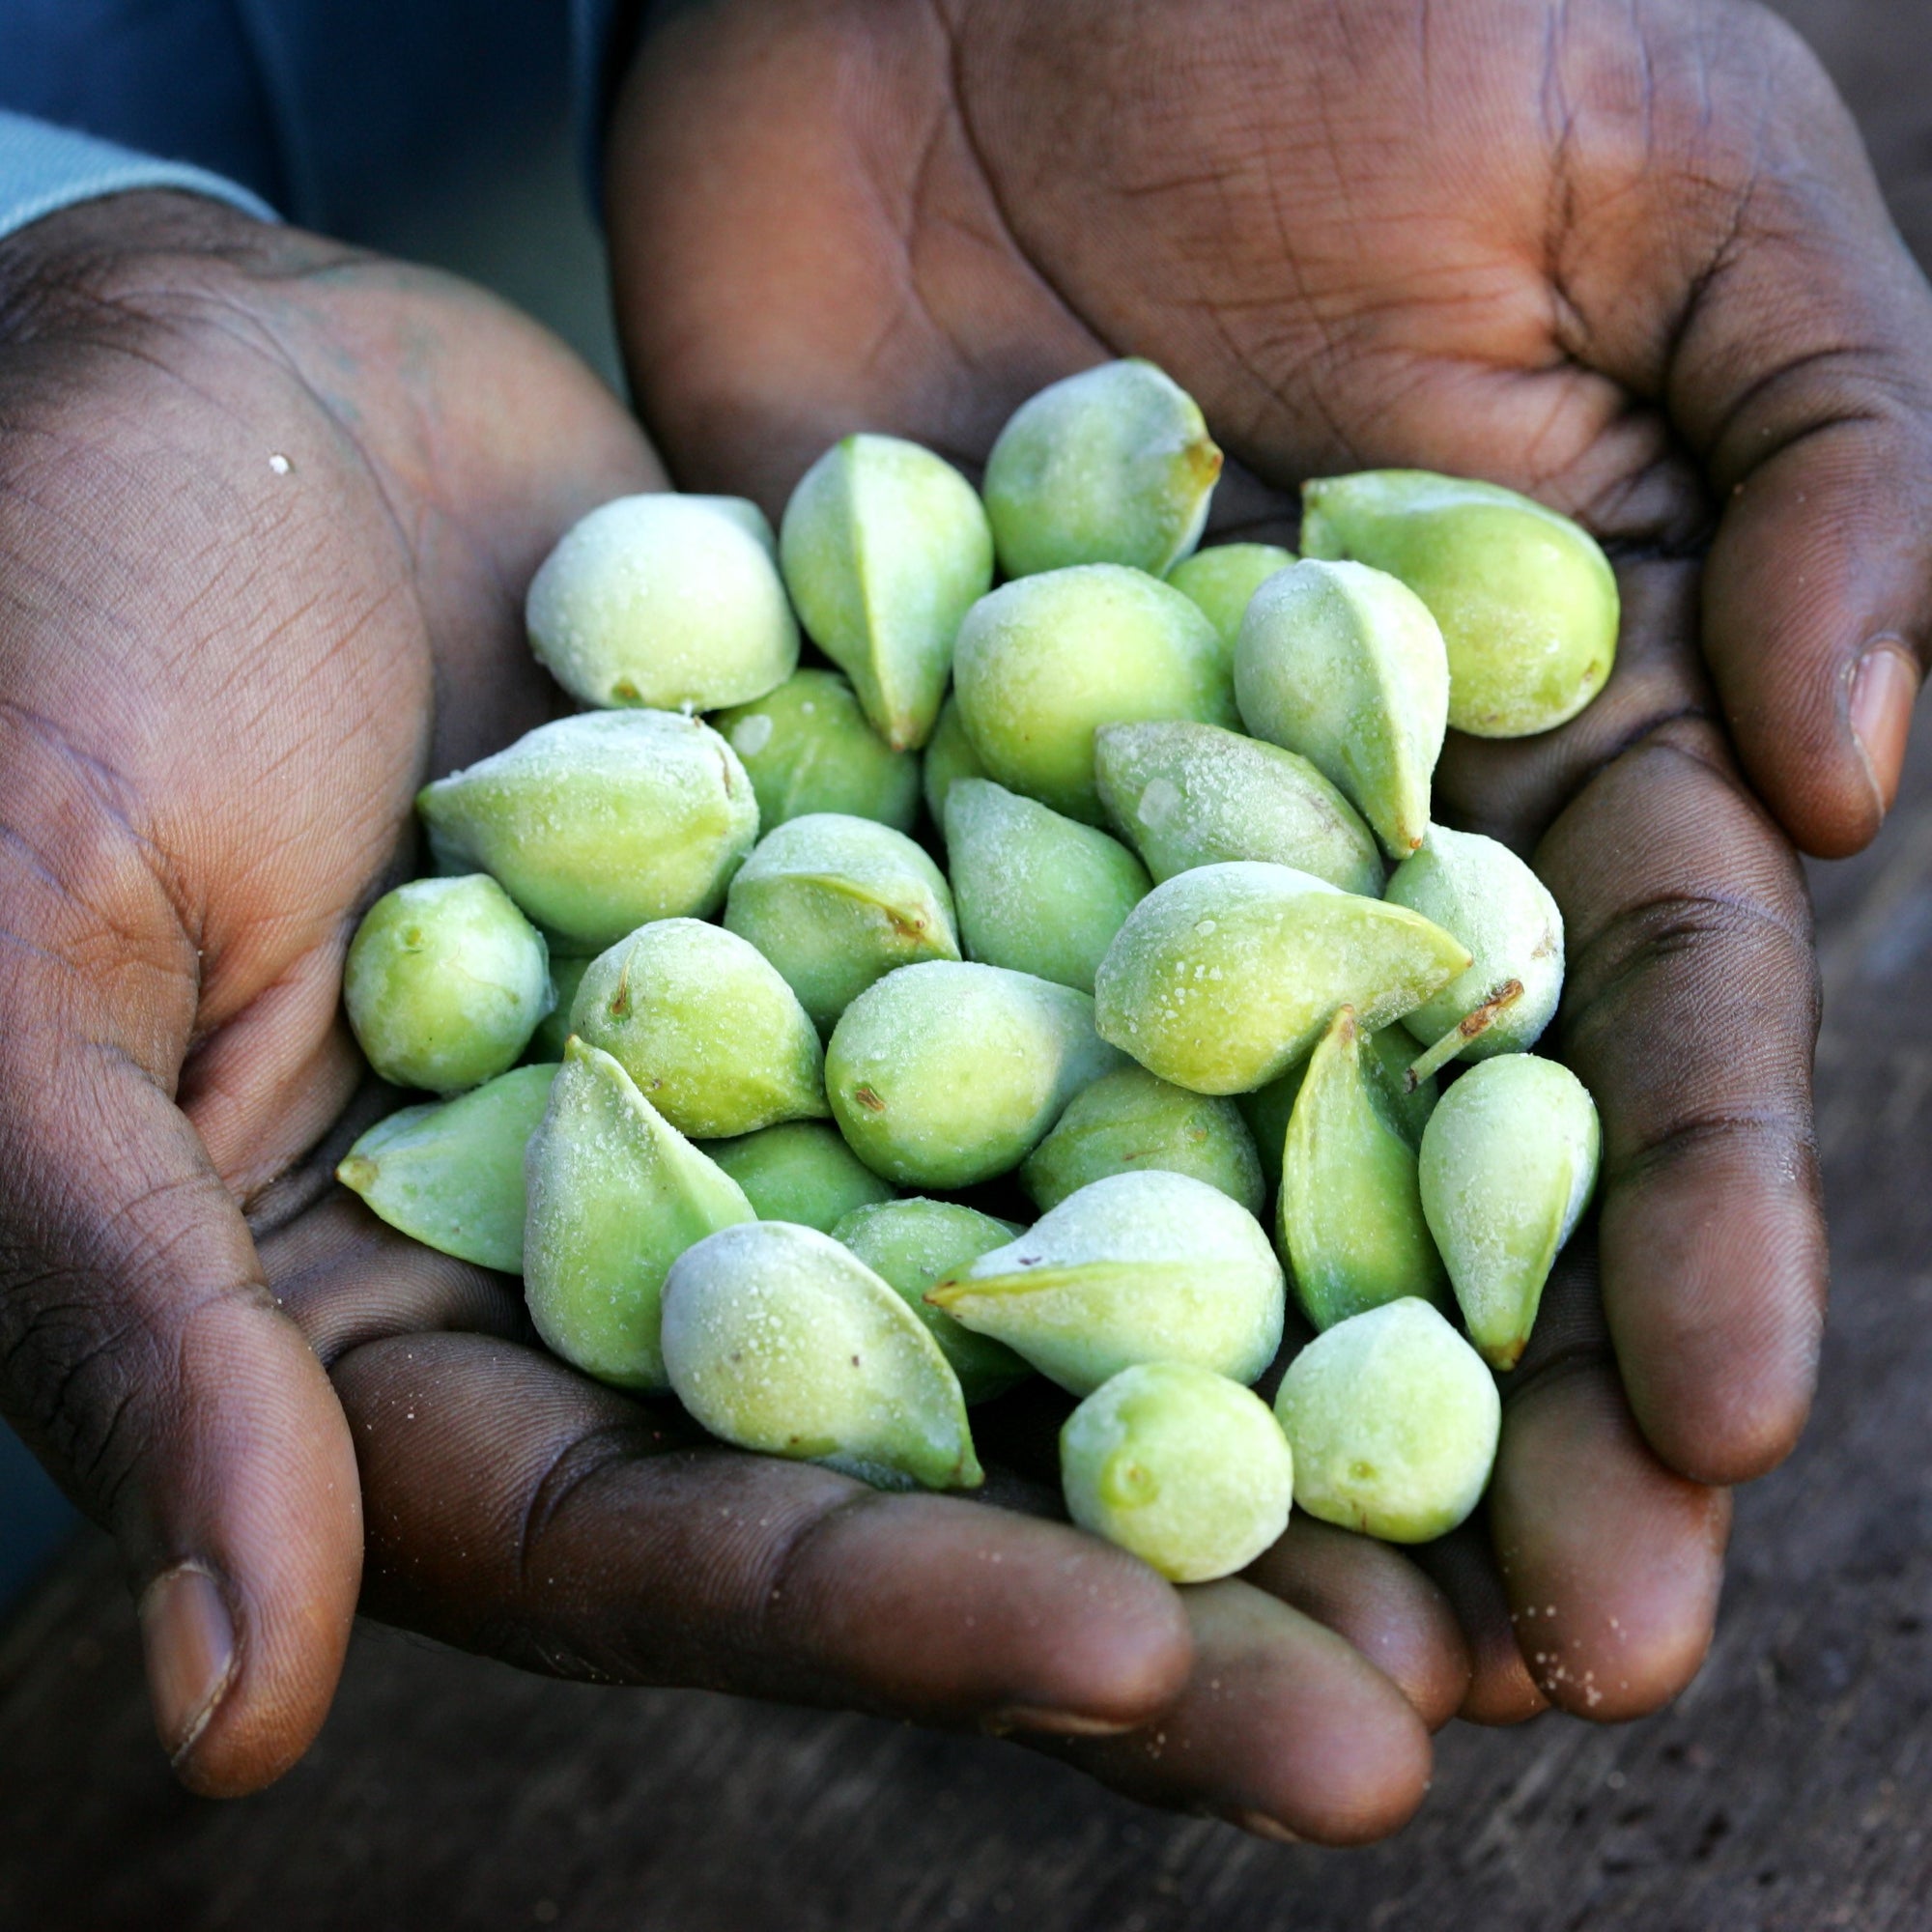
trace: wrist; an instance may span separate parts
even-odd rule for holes
[[[130,189],[68,205],[0,238],[0,347],[16,345],[86,315],[97,325],[109,317],[134,318],[165,292],[211,293],[229,275],[256,276],[312,264],[326,244],[209,195],[172,187]]]

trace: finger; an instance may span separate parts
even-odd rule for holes
[[[1764,1473],[1790,1452],[1809,1409],[1821,1335],[1827,1260],[1810,1106],[1810,1063],[1819,1004],[1806,892],[1790,848],[1730,776],[1715,731],[1691,720],[1666,725],[1605,768],[1561,815],[1538,848],[1538,867],[1566,915],[1569,976],[1562,1013],[1562,1052],[1597,1099],[1604,1134],[1600,1236],[1604,1308],[1635,1419],[1663,1463],[1694,1480],[1723,1486]]]
[[[116,1534],[138,1604],[157,1728],[184,1779],[204,1794],[242,1793],[270,1780],[298,1757],[320,1726],[341,1666],[359,1578],[360,1527],[355,1465],[342,1417],[318,1362],[269,1296],[245,1227],[188,1124],[113,1032],[114,1010],[72,1011],[26,991],[25,942],[14,928],[0,951],[8,1026],[0,1031],[0,1160],[9,1176],[0,1257],[0,1388],[6,1411],[73,1498]]]
[[[463,1262],[417,1243],[381,1222],[362,1203],[339,1189],[261,1241],[261,1256],[278,1304],[324,1365],[331,1365],[355,1347],[395,1336],[448,1331],[520,1338],[526,1328],[520,1284],[513,1278]]]
[[[1260,1835],[1343,1845],[1367,1843],[1396,1831],[1415,1812],[1428,1789],[1433,1757],[1425,1725],[1401,1691],[1341,1636],[1251,1584],[1233,1579],[1184,1591],[1197,1662],[1183,1694],[1151,1724],[1131,1734],[1055,1747],[1055,1753],[1149,1804],[1215,1813]]]
[[[1853,852],[1872,838],[1893,798],[1932,623],[1932,298],[1889,217],[1854,123],[1813,56],[1788,28],[1767,19],[1718,56],[1718,91],[1750,90],[1730,126],[1750,130],[1747,153],[1689,156],[1686,167],[1650,170],[1650,198],[1672,196],[1680,237],[1701,206],[1703,247],[1693,255],[1642,239],[1649,259],[1681,277],[1652,306],[1658,327],[1671,318],[1660,385],[1674,423],[1706,466],[1721,514],[1703,596],[1704,645],[1748,778],[1794,838],[1821,856]],[[1637,310],[1628,279],[1615,293],[1614,314]]]
[[[1538,1688],[1518,1642],[1515,1618],[1490,1539],[1486,1516],[1480,1516],[1448,1536],[1415,1548],[1414,1561],[1435,1583],[1453,1607],[1471,1664],[1467,1690],[1457,1714],[1468,1721],[1492,1727],[1520,1724],[1548,1709],[1549,1701]]]
[[[1395,1549],[1297,1513],[1282,1538],[1244,1574],[1245,1580],[1343,1637],[1398,1687],[1430,1730],[1438,1729],[1463,1707],[1471,1685],[1471,1656],[1449,1598],[1420,1570]]]
[[[434,1636],[549,1671],[602,1680],[683,1684],[942,1720],[1084,1732],[1140,1723],[1171,1702],[1187,1676],[1192,1649],[1177,1594],[1133,1558],[1066,1528],[950,1497],[882,1494],[829,1470],[702,1446],[694,1428],[667,1405],[647,1407],[600,1388],[533,1350],[472,1335],[407,1336],[355,1350],[333,1372],[359,1455],[369,1525],[367,1609]]]
[[[1608,1722],[1662,1709],[1690,1684],[1708,1652],[1716,1618],[1730,1515],[1729,1492],[1695,1485],[1664,1468],[1638,1434],[1609,1363],[1579,1363],[1512,1393],[1489,1503],[1493,1547],[1510,1601],[1517,1640],[1529,1672],[1548,1699],[1575,1715]]]

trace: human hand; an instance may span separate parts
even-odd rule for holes
[[[406,865],[419,781],[506,742],[559,701],[522,640],[523,587],[555,535],[589,505],[658,478],[636,426],[556,343],[473,290],[179,196],[132,196],[73,210],[0,244],[0,1402],[74,1498],[117,1534],[139,1600],[161,1735],[197,1790],[232,1794],[268,1781],[302,1750],[327,1708],[358,1596],[371,1612],[530,1666],[592,1679],[685,1683],[1055,1736],[1122,1784],[1339,1839],[1377,1834],[1420,1802],[1429,1747],[1411,1702],[1319,1623],[1240,1583],[1182,1601],[1120,1552],[1025,1514],[1035,1492],[1003,1477],[1009,1512],[948,1498],[881,1497],[830,1472],[701,1447],[674,1411],[599,1389],[535,1347],[514,1284],[404,1241],[331,1182],[333,1160],[378,1106],[337,1010],[342,954],[359,910]],[[1463,1646],[1434,1587],[1365,1549],[1330,1554],[1358,1641],[1440,1719],[1462,1694]],[[1166,1713],[1174,1746],[1154,1764],[1099,1738]]]
[[[1932,591],[1932,301],[1889,224],[1851,124],[1807,52],[1771,14],[1736,0],[1657,10],[1518,0],[1484,7],[1407,0],[1079,0],[1045,11],[1015,0],[719,0],[672,14],[640,49],[611,126],[606,200],[636,393],[682,482],[757,494],[773,510],[817,450],[856,425],[906,434],[975,466],[1016,403],[1047,382],[1114,353],[1151,355],[1194,393],[1237,462],[1216,506],[1222,532],[1293,514],[1285,494],[1302,477],[1393,463],[1478,474],[1526,490],[1587,522],[1618,554],[1627,617],[1618,672],[1599,701],[1565,730],[1513,745],[1452,741],[1437,779],[1447,815],[1533,849],[1569,920],[1572,980],[1557,1040],[1598,1095],[1606,1136],[1599,1234],[1558,1270],[1532,1353],[1512,1378],[1488,1541],[1468,1533],[1426,1559],[1462,1606],[1478,1664],[1467,1710],[1503,1719],[1555,1702],[1601,1719],[1650,1710],[1688,1682],[1709,1643],[1732,1484],[1774,1467],[1801,1431],[1815,1372],[1826,1265],[1808,1098],[1816,996],[1805,892],[1790,845],[1738,777],[1732,749],[1786,830],[1816,852],[1850,851],[1873,835],[1895,784]]]

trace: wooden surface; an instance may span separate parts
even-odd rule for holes
[[[79,1549],[0,1634],[0,1927],[556,1926],[651,1932],[894,1932],[944,1927],[1470,1932],[1924,1932],[1932,1917],[1932,736],[1926,736],[1900,810],[1874,853],[1816,874],[1829,1005],[1820,1061],[1820,1122],[1833,1219],[1834,1309],[1816,1420],[1788,1467],[1742,1495],[1718,1645],[1697,1686],[1667,1715],[1612,1732],[1551,1717],[1515,1734],[1451,1729],[1430,1804],[1398,1842],[1350,1856],[1260,1844],[1221,1826],[1145,1813],[1046,1761],[1004,1747],[681,1692],[611,1692],[540,1681],[368,1627],[359,1634],[337,1710],[313,1754],[273,1792],[240,1805],[204,1804],[174,1787],[153,1747],[128,1602],[101,1547]],[[1788,5],[1854,94],[1911,240],[1932,253],[1932,3]]]

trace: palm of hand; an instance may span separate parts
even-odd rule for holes
[[[1572,976],[1558,1045],[1598,1094],[1607,1137],[1599,1245],[1568,1261],[1509,1396],[1487,1558],[1466,1540],[1430,1561],[1458,1603],[1478,1666],[1469,1710],[1518,1716],[1548,1698],[1600,1718],[1646,1710],[1685,1683],[1708,1642],[1728,1510],[1719,1486],[1763,1472],[1790,1448],[1807,1406],[1822,1305],[1823,1247],[1807,1107],[1815,994],[1805,896],[1790,846],[1739,781],[1700,641],[1753,776],[1787,821],[1822,850],[1869,838],[1879,807],[1843,724],[1851,650],[1889,632],[1912,636],[1928,595],[1919,543],[1861,469],[1894,475],[1915,505],[1928,494],[1924,292],[1890,235],[1847,122],[1802,48],[1754,8],[1709,4],[1632,26],[1627,9],[1305,4],[1104,5],[753,6],[724,2],[666,25],[634,69],[611,133],[610,192],[621,317],[644,412],[686,485],[749,491],[774,508],[820,447],[856,425],[907,434],[977,466],[1012,407],[1044,383],[1112,353],[1150,355],[1193,392],[1244,470],[1223,488],[1216,523],[1264,530],[1298,478],[1364,465],[1407,464],[1491,476],[1583,517],[1618,553],[1628,613],[1618,672],[1602,699],[1563,732],[1514,745],[1453,741],[1437,781],[1447,814],[1534,849],[1569,921]]]

